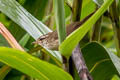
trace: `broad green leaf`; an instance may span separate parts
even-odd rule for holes
[[[116,73],[116,75],[120,75],[120,66],[119,68],[120,64],[120,59],[114,54],[108,50],[100,44],[96,42],[92,42],[88,44],[84,47],[82,49],[83,56],[87,65],[88,68],[91,73],[92,76],[94,80],[110,80]]]
[[[70,56],[72,51],[76,46],[79,42],[92,27],[94,23],[95,25],[95,23],[100,17],[107,9],[111,4],[113,1],[114,0],[106,0],[106,1],[97,11],[93,16],[89,19],[80,27],[68,36],[63,42],[60,46],[59,49],[62,55],[67,56],[65,57],[69,57]]]
[[[25,30],[36,40],[42,35],[47,33],[52,31],[40,21],[39,21],[28,12],[17,2],[14,0],[0,0],[0,11],[2,12],[15,22],[17,24]],[[48,54],[53,57],[51,58],[56,58],[56,60],[58,60],[61,64],[61,56],[58,52],[54,52],[50,51],[49,50],[45,48],[45,50],[52,54]],[[57,57],[58,56],[60,57]]]
[[[85,17],[94,11],[95,11],[96,7],[95,3],[91,0],[83,0],[82,5],[82,9],[81,13],[82,11],[81,15],[81,19],[85,18]]]
[[[42,20],[42,19],[44,15],[45,9],[44,9],[46,6],[46,4],[48,0],[33,0],[35,1],[31,0],[27,0],[23,1],[24,0],[20,1],[22,0],[18,1],[21,3],[25,3],[23,5],[24,8],[28,10],[28,12],[29,12],[38,19],[41,20]],[[25,33],[25,30],[24,30],[19,26],[13,22],[12,22],[8,28],[9,30],[18,42],[24,35]]]
[[[14,0],[0,0],[0,11],[4,13],[5,14],[10,18],[16,23],[24,29],[35,39],[39,38],[39,36],[40,36],[51,31],[48,27],[47,29],[47,25],[46,27],[42,22],[39,21],[29,13],[18,3]]]
[[[20,71],[34,78],[36,78],[40,80],[73,80],[71,76],[67,73],[65,72],[61,69],[56,66],[41,60],[39,60],[39,59],[32,56],[27,53],[23,52],[19,50],[12,49],[3,47],[0,47],[0,61]]]

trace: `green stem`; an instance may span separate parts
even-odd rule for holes
[[[53,0],[54,7],[55,15],[56,22],[58,35],[59,43],[60,44],[63,42],[66,37],[66,33],[65,20],[65,16],[64,12],[65,14],[64,9],[64,0]],[[68,69],[69,71],[68,63],[68,59],[63,56],[62,55],[63,61],[63,69],[68,72],[69,72]]]
[[[90,41],[98,41],[99,43],[100,39],[101,27],[101,19],[103,18],[100,18],[95,24],[92,30],[91,35]]]
[[[109,9],[111,17],[113,28],[114,30],[115,40],[117,52],[117,54],[120,58],[120,23],[118,11],[116,5],[116,1],[114,0],[114,1]]]
[[[120,17],[120,0],[119,1],[118,6],[117,6],[119,14]]]
[[[92,29],[90,37],[90,41],[96,41],[100,42],[100,37],[101,29],[101,25],[102,17],[100,17],[95,24]],[[97,6],[96,4],[96,10],[99,8],[98,4]]]
[[[63,43],[61,42],[64,41],[65,37],[66,39],[66,34],[65,21],[64,7],[64,0],[54,0],[54,6],[55,16],[57,28],[59,40],[59,44]]]
[[[73,1],[72,12],[73,12],[72,15],[72,20],[73,22],[81,20],[80,19],[82,6],[82,0],[75,0]]]

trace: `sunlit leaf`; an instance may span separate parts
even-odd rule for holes
[[[35,39],[39,38],[40,36],[47,33],[51,31],[48,27],[47,29],[47,25],[46,27],[42,22],[39,21],[29,13],[18,3],[14,0],[0,0],[0,11],[1,11],[9,17],[16,23],[24,29]]]
[[[100,17],[107,9],[111,4],[113,1],[114,0],[106,0],[106,1],[98,10],[93,16],[89,19],[80,27],[72,33],[66,38],[66,41],[65,39],[61,45],[60,45],[59,49],[62,55],[67,56],[65,57],[69,57],[70,56],[72,51],[76,46],[79,42],[92,27],[94,23],[95,25],[95,23]]]
[[[94,11],[95,11],[96,7],[95,3],[91,0],[83,0],[82,5],[82,9],[81,13],[82,11],[81,15],[81,19],[85,18],[85,17]]]
[[[36,40],[42,35],[47,33],[52,31],[45,25],[40,21],[39,21],[28,12],[17,2],[14,0],[0,0],[0,11],[2,12],[15,22],[17,24],[25,30]],[[51,58],[56,58],[56,60],[58,60],[60,62],[59,60],[61,60],[61,55],[57,52],[49,52],[50,51],[46,49],[44,49],[50,53],[52,54],[48,54],[53,57]],[[60,57],[57,57],[58,56]]]
[[[111,80],[120,80],[120,78],[116,75],[114,76],[113,77]]]
[[[56,66],[53,65],[44,61],[38,59],[26,53],[19,50],[12,49],[3,47],[0,47],[0,61],[20,71],[34,78],[36,78],[40,80],[73,80],[71,76],[69,74],[65,72],[61,69]]]

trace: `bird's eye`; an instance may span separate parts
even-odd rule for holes
[[[44,38],[39,38],[39,40],[42,40],[46,38]]]
[[[44,35],[42,36],[37,40],[42,40],[48,37],[48,35]]]

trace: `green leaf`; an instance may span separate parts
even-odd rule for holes
[[[20,3],[25,3],[23,5],[23,6],[26,10],[27,8],[28,13],[29,12],[38,19],[41,20],[42,20],[42,19],[44,15],[46,4],[48,1],[49,0],[33,0],[35,1],[31,0],[26,0],[24,1],[22,0],[22,2],[21,1],[21,0],[19,2]],[[9,28],[9,30],[18,42],[21,38],[22,37],[24,36],[25,32],[25,30],[24,30],[19,26],[13,22],[9,25],[8,30]]]
[[[39,20],[42,20],[45,14],[45,10],[47,9],[45,9],[48,4],[48,1],[50,0],[33,0],[35,1],[31,0],[26,0],[23,6],[25,6],[23,7],[29,11],[27,12],[29,12]]]
[[[63,40],[65,41],[60,45],[59,49],[62,55],[67,56],[65,57],[69,57],[70,56],[72,51],[76,46],[79,42],[91,28],[100,17],[107,9],[111,4],[113,1],[114,0],[106,0],[105,3],[100,7],[102,8],[99,8],[97,12],[89,19],[80,27],[72,33],[65,39],[67,40]]]
[[[66,37],[66,33],[65,22],[65,16],[64,12],[65,14],[64,9],[64,0],[53,0],[54,4],[54,9],[56,21],[57,29],[59,41],[59,44],[61,44]]]
[[[28,12],[17,2],[14,0],[0,0],[0,11],[2,12],[15,22],[17,24],[25,30],[36,40],[42,35],[47,33],[52,31],[45,25],[40,21],[39,21]],[[53,57],[51,58],[56,58],[56,61],[57,59],[60,63],[61,65],[61,61],[58,60],[61,60],[61,55],[57,52],[53,52],[45,48],[46,52],[48,51],[48,52],[52,54],[48,54]]]
[[[56,66],[46,62],[38,59],[32,56],[27,53],[17,50],[3,47],[0,47],[0,61],[20,71],[34,78],[36,78],[40,80],[73,80],[71,76],[69,74],[65,72],[61,69],[57,67]]]
[[[19,44],[23,47],[24,47],[30,38],[30,35],[26,33],[21,39],[19,42]]]
[[[91,73],[92,76],[94,80],[110,80],[116,73],[116,75],[120,75],[120,66],[119,68],[120,64],[120,59],[114,54],[108,50],[100,44],[96,42],[92,42],[86,45],[86,46],[82,48],[82,52],[86,63],[88,68]]]
[[[95,3],[91,0],[83,0],[82,5],[82,9],[81,13],[82,11],[81,15],[81,19],[85,18],[85,17],[94,11],[95,11],[96,7]]]
[[[111,80],[120,80],[120,78],[116,75],[114,76],[113,77]]]
[[[41,22],[39,21],[28,12],[18,3],[14,0],[0,0],[0,11],[2,12],[10,18],[16,23],[29,33],[34,39],[38,39],[40,36],[49,32],[51,32],[51,30]]]

